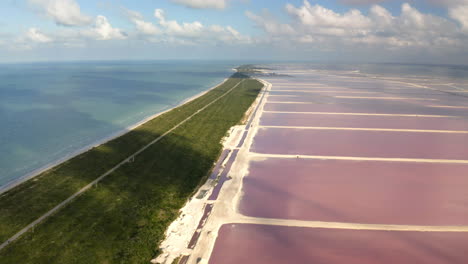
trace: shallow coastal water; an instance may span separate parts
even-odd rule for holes
[[[39,168],[65,157],[89,145],[122,131],[148,117],[178,105],[183,101],[212,87],[230,75],[236,64],[227,62],[159,61],[160,62],[92,62],[60,63],[0,64],[0,188]]]

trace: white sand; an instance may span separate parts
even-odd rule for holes
[[[160,247],[162,253],[156,258],[150,261],[154,263],[170,264],[178,257],[184,255],[190,255],[192,250],[187,248],[188,245],[203,215],[205,205],[212,202],[207,200],[216,184],[216,180],[208,179],[206,183],[202,185],[188,201],[180,211],[180,215],[168,228],[165,233],[166,238],[161,242]],[[245,128],[242,124],[231,128],[226,137],[222,138],[223,149],[231,149],[236,147],[240,139]],[[223,166],[229,160],[229,156],[224,159]],[[206,192],[202,198],[198,198],[202,192]]]

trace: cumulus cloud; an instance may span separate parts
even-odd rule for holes
[[[278,35],[280,36],[283,35],[295,34],[296,32],[292,25],[278,22],[278,20],[270,14],[267,10],[263,10],[260,15],[255,14],[249,11],[245,13],[248,18],[255,22],[256,25],[263,29],[269,34],[273,36]]]
[[[390,0],[340,0],[341,3],[349,5],[366,5],[382,3],[383,2],[388,1]]]
[[[308,1],[304,1],[304,5],[298,8],[290,4],[286,4],[286,11],[293,17],[300,22],[301,25],[315,27],[334,29],[334,32],[338,32],[337,29],[343,30],[344,29],[366,29],[370,27],[372,22],[369,18],[365,16],[357,9],[353,9],[346,13],[342,14],[337,13],[332,10],[323,7],[319,5],[312,6]]]
[[[290,23],[280,23],[264,12],[259,15],[249,12],[245,13],[256,25],[264,29],[267,34],[267,41],[277,41],[281,42],[314,44],[324,47],[346,47],[351,45],[360,46],[365,45],[391,49],[409,47],[430,48],[462,46],[468,36],[462,34],[460,27],[454,22],[442,17],[422,13],[407,3],[403,4],[401,8],[401,13],[397,16],[392,15],[386,8],[374,4],[365,15],[355,8],[343,13],[339,13],[317,4],[313,5],[306,0],[300,7],[288,3],[284,8],[291,19]],[[467,13],[460,8],[458,13],[453,11],[452,16],[462,23]]]
[[[166,33],[170,35],[176,36],[187,37],[195,37],[199,36],[204,31],[204,27],[201,22],[196,21],[189,23],[183,22],[185,23],[179,23],[174,20],[167,20],[165,14],[164,10],[160,9],[155,9],[154,15],[158,20],[160,25],[164,28]]]
[[[161,33],[161,30],[155,25],[151,22],[147,21],[145,21],[143,16],[138,12],[132,10],[128,10],[126,9],[124,10],[126,15],[135,26],[139,34],[140,33],[146,35],[156,35]]]
[[[429,3],[440,6],[444,6],[448,7],[458,5],[464,4],[468,4],[468,0],[428,0]]]
[[[94,26],[90,29],[83,31],[83,35],[91,37],[97,40],[123,39],[127,38],[127,34],[122,31],[121,29],[112,27],[112,25],[110,24],[105,16],[100,15],[95,19],[95,23]]]
[[[209,25],[205,26],[200,21],[186,22],[179,22],[175,20],[167,19],[165,11],[161,9],[155,9],[154,16],[158,20],[158,25],[161,30],[161,36],[158,40],[160,41],[173,42],[180,44],[191,44],[212,42],[237,43],[249,43],[250,38],[241,34],[231,26]]]
[[[27,32],[26,33],[26,37],[31,41],[41,43],[45,43],[52,42],[52,38],[49,37],[36,28],[29,28]]]
[[[92,23],[92,18],[88,16],[81,13],[80,7],[75,0],[29,0],[29,3],[38,8],[40,12],[44,14],[48,17],[53,19],[56,24],[66,26],[78,26],[87,25]]]
[[[34,27],[31,27],[25,32],[21,35],[16,37],[10,35],[8,38],[8,42],[2,42],[2,37],[9,36],[0,34],[0,46],[4,46],[3,48],[7,50],[13,50],[18,51],[31,50],[36,47],[45,44],[49,44],[49,42],[52,46],[55,42],[55,38],[52,37],[44,33],[39,29]]]
[[[449,13],[450,17],[459,22],[464,30],[468,31],[468,1],[464,2],[466,3],[463,3],[449,7]]]
[[[173,2],[190,8],[199,9],[224,9],[227,5],[227,0],[170,0]]]

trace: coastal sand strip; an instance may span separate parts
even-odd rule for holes
[[[0,251],[9,244],[17,239],[22,235],[40,223],[48,217],[57,212],[66,205],[72,201],[77,197],[95,185],[100,181],[126,163],[134,159],[134,158],[152,145],[156,143],[172,132],[180,126],[185,123],[204,110],[228,94],[236,88],[240,84],[245,80],[242,80],[233,87],[188,117],[154,140],[121,162],[105,173],[100,176],[96,179],[62,202],[56,206],[22,229],[14,235],[0,245]]]
[[[400,97],[367,97],[349,96],[334,96],[335,98],[350,99],[366,99],[385,100],[417,100],[434,101],[438,101],[438,99],[422,98],[418,98]]]
[[[464,131],[460,130],[461,131],[453,130],[429,130],[411,129],[407,129],[373,128],[363,128],[341,127],[321,127],[299,126],[270,126],[266,125],[268,126],[258,126],[261,128],[275,128],[286,129],[290,128],[295,129],[299,129],[322,130],[337,130],[360,131],[371,131],[394,132],[405,132],[428,133],[445,133],[464,134],[468,134],[468,131]]]
[[[362,161],[372,161],[395,162],[408,162],[431,163],[443,163],[464,164],[468,164],[468,160],[462,160],[440,159],[426,159],[404,158],[387,158],[365,157],[338,156],[305,155],[301,154],[296,155],[288,154],[267,154],[251,152],[250,151],[249,155],[253,159],[278,158],[292,158],[311,159],[334,160],[339,160]]]
[[[441,118],[459,118],[458,116],[438,115],[432,115],[410,114],[387,114],[381,113],[383,114],[371,113],[353,113],[331,112],[306,112],[284,111],[273,111],[265,110],[262,112],[268,113],[289,114],[300,114],[321,115],[341,115],[362,116],[380,116],[411,117],[420,117]],[[269,104],[274,103],[290,103],[288,102],[268,102]]]
[[[328,84],[324,84],[319,82],[291,82],[283,80],[271,81],[273,80],[268,80],[273,86],[276,85],[285,85],[302,86],[306,85],[315,86],[325,86]]]
[[[300,102],[284,101],[268,101],[268,103],[277,104],[316,104],[318,103],[308,102]],[[270,94],[269,96],[271,96]]]
[[[284,85],[275,85],[272,87],[272,91],[274,91],[277,89],[299,90],[305,90],[303,89],[311,90],[315,90],[332,89],[351,89],[346,87],[341,87],[323,86],[308,86],[304,85],[302,86]]]
[[[272,92],[291,92],[310,93],[344,93],[349,94],[347,93],[360,94],[374,94],[379,92],[370,92],[352,91],[348,91],[342,90],[344,91],[328,90],[312,90],[314,91],[308,90],[299,90],[281,89],[275,89],[277,90],[272,90]]]
[[[351,90],[350,88],[340,87],[335,87],[317,86],[302,86],[298,87],[290,86],[274,86],[271,90],[271,91],[284,90],[291,90],[295,91],[304,90],[314,91],[321,90],[341,89],[345,89]]]
[[[434,226],[412,225],[402,225],[380,224],[347,223],[341,222],[306,221],[298,220],[263,218],[242,216],[236,219],[231,223],[237,223],[269,225],[288,226],[300,227],[315,228],[343,229],[358,230],[369,230],[392,231],[408,231],[431,232],[468,232],[468,226]]]
[[[429,105],[426,107],[441,108],[447,108],[462,109],[468,109],[468,106],[453,106],[437,105]]]
[[[270,94],[267,96],[272,97],[278,97],[282,96],[291,97],[301,97],[303,96],[295,95],[276,95]]]
[[[287,82],[273,82],[269,81],[272,83],[272,87],[276,85],[281,85],[298,86],[328,86],[327,84],[317,83],[305,83]]]

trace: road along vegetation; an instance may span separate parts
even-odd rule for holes
[[[161,115],[124,135],[75,157],[14,188],[0,196],[0,242],[6,240],[124,160],[176,126],[180,125],[136,156],[131,162],[125,163],[95,185],[0,251],[0,263],[146,263],[158,253],[158,242],[163,239],[165,229],[177,217],[179,209],[207,176],[222,149],[221,140],[230,127],[239,123],[263,86],[260,82],[238,73],[221,85],[198,98],[190,102]]]

